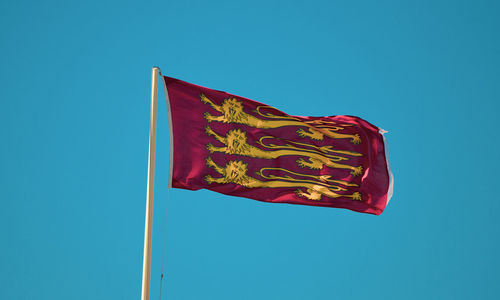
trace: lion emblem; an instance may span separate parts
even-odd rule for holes
[[[216,104],[203,94],[199,97],[203,103],[208,104],[222,115],[216,116],[212,115],[208,112],[204,112],[204,118],[209,122],[237,123],[247,125],[256,128],[268,129],[289,126],[295,126],[306,127],[305,129],[301,128],[297,130],[298,135],[302,137],[307,137],[316,140],[323,140],[325,136],[335,139],[350,139],[353,144],[358,144],[362,142],[359,134],[345,134],[337,132],[345,129],[342,126],[327,124],[325,122],[316,120],[304,122],[292,117],[281,116],[277,116],[270,114],[261,114],[258,108],[257,111],[263,117],[275,119],[275,120],[260,119],[254,116],[244,112],[242,102],[234,98],[226,98],[220,106]],[[351,126],[348,123],[343,126]]]
[[[338,186],[330,186],[326,184],[319,183],[299,182],[284,180],[277,180],[261,181],[247,175],[247,164],[241,161],[228,161],[224,167],[218,166],[209,156],[206,160],[206,165],[212,168],[223,177],[213,177],[210,175],[205,175],[205,181],[210,184],[215,183],[221,184],[234,183],[249,188],[299,188],[294,192],[297,196],[306,198],[310,200],[320,201],[324,195],[329,198],[334,198],[345,197],[360,201],[362,200],[360,192],[355,192],[352,194],[340,194],[339,191],[346,191],[346,189]],[[305,192],[300,188],[306,188]]]
[[[350,170],[353,176],[361,175],[363,170],[362,166],[354,166],[338,163],[338,161],[347,160],[348,158],[336,155],[331,155],[297,147],[290,145],[277,150],[266,151],[248,144],[247,139],[246,132],[239,129],[229,130],[225,137],[219,135],[208,126],[204,129],[208,135],[215,137],[215,139],[225,145],[222,147],[217,147],[210,143],[206,145],[210,153],[219,152],[233,155],[237,155],[268,159],[275,159],[282,156],[301,156],[305,158],[296,159],[297,165],[304,168],[317,169],[321,169],[325,166],[333,168]]]

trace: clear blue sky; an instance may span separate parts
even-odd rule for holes
[[[168,190],[168,123],[162,87],[159,102],[156,187],[154,221],[152,299],[158,299],[162,259],[166,273],[163,299],[494,299],[498,297],[500,240],[498,183],[498,129],[500,66],[500,8],[496,1],[237,1],[4,1],[0,5],[0,137],[0,229],[2,240],[0,263],[0,299],[140,299],[145,206],[151,66],[158,65],[169,76],[254,99],[296,115],[354,114],[388,130],[390,160],[395,176],[394,197],[381,217],[337,209],[265,203],[203,191]],[[166,197],[169,212],[165,221]]]

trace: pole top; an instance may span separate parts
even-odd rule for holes
[[[153,72],[157,71],[160,75],[161,77],[162,75],[162,73],[160,67],[156,66],[153,66],[152,70]]]

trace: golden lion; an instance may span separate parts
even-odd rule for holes
[[[339,187],[336,188],[328,187],[319,183],[318,184],[299,182],[290,182],[282,180],[261,181],[247,175],[247,164],[241,161],[230,161],[223,167],[218,166],[209,156],[206,160],[206,165],[213,168],[223,177],[215,178],[210,175],[206,175],[205,179],[209,184],[214,183],[224,184],[233,183],[249,188],[299,188],[295,192],[299,197],[304,197],[310,200],[321,200],[322,195],[331,198],[345,197],[360,201],[362,200],[360,192],[355,192],[351,195],[345,195],[337,193],[337,191],[346,190]],[[302,191],[301,188],[306,188],[306,192]]]
[[[204,116],[207,121],[210,122],[214,121],[228,123],[237,123],[247,125],[252,127],[265,129],[276,128],[287,126],[296,126],[307,127],[307,129],[298,129],[297,132],[301,137],[308,137],[315,140],[323,140],[324,136],[336,139],[344,139],[349,138],[353,144],[357,144],[361,143],[361,137],[357,134],[344,134],[335,132],[343,129],[343,127],[335,126],[324,126],[316,127],[309,124],[317,124],[317,121],[304,122],[292,117],[279,117],[268,114],[263,116],[270,118],[279,118],[279,120],[263,120],[244,112],[242,103],[234,98],[227,98],[221,105],[217,105],[202,93],[199,97],[203,103],[208,104],[214,109],[223,115],[218,116],[214,116],[207,112],[205,112]]]
[[[355,167],[350,165],[337,163],[334,161],[347,160],[344,157],[322,154],[312,151],[295,147],[287,149],[283,149],[270,151],[266,151],[248,144],[247,139],[246,132],[236,129],[231,130],[223,137],[214,132],[208,125],[205,129],[206,133],[210,136],[214,136],[217,140],[225,145],[225,147],[217,147],[210,143],[206,145],[210,153],[216,152],[220,152],[229,154],[268,159],[275,159],[282,156],[287,156],[294,155],[307,157],[306,159],[300,158],[296,160],[296,161],[300,167],[307,167],[311,169],[320,169],[325,165],[331,168],[346,169],[351,170],[351,174],[355,176],[362,174],[362,166]]]

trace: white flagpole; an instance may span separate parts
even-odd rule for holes
[[[156,129],[157,101],[158,81],[159,67],[153,67],[152,72],[151,108],[150,127],[149,152],[149,159],[147,187],[147,196],[146,211],[144,245],[143,266],[142,289],[142,293],[141,300],[149,300],[150,296],[151,254],[152,227],[153,215],[154,178],[155,160]]]

